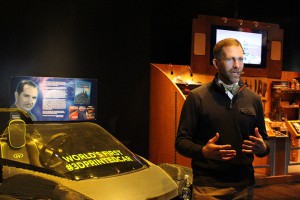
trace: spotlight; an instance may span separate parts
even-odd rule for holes
[[[173,66],[170,62],[169,67],[171,76],[172,75],[174,74],[173,70]]]
[[[254,21],[252,22],[255,27],[258,27],[259,23],[256,21]]]
[[[222,21],[226,24],[228,22],[228,18],[224,17],[222,17]]]
[[[238,21],[240,26],[243,25],[243,20],[239,19]]]

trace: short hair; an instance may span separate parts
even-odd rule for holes
[[[223,56],[224,50],[223,52],[223,47],[234,46],[240,46],[242,49],[243,51],[243,48],[241,44],[237,39],[233,38],[226,38],[222,40],[221,40],[214,46],[213,53],[213,57],[216,59],[221,59],[222,54]]]
[[[19,82],[16,89],[16,91],[19,95],[22,91],[23,93],[23,89],[26,84],[31,86],[35,88],[37,88],[37,86],[33,81],[29,80],[23,80]]]

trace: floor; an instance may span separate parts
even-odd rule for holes
[[[265,185],[256,186],[255,190],[254,199],[252,200],[300,200],[300,180],[299,182],[287,183],[279,183],[275,184]],[[0,200],[20,200],[18,199],[13,198],[3,195],[0,194]],[[172,200],[180,200],[182,199],[176,198]]]
[[[300,182],[296,182],[292,183],[280,183],[268,185],[256,186],[255,191],[254,200],[300,200]]]
[[[296,167],[289,168],[289,175],[273,176],[272,177],[263,175],[256,173],[256,185],[255,189],[254,200],[300,200],[300,176],[299,172],[300,170],[300,166],[294,166]]]

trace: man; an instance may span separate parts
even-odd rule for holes
[[[213,52],[213,64],[217,71],[213,81],[197,88],[191,91],[187,97],[182,109],[175,145],[177,151],[181,154],[192,159],[193,179],[193,199],[252,199],[253,195],[255,182],[254,171],[252,163],[255,155],[261,157],[268,155],[270,146],[268,137],[266,131],[262,103],[260,97],[246,86],[241,80],[242,71],[244,66],[243,59],[244,55],[242,45],[238,40],[232,38],[228,38],[218,42],[215,46]]]
[[[37,120],[36,116],[31,113],[32,108],[34,107],[37,100],[38,94],[38,90],[37,86],[33,81],[29,80],[22,80],[22,81],[18,83],[15,93],[15,103],[10,107],[14,108],[18,108],[26,112],[30,117],[32,121],[37,121]],[[20,115],[17,113],[13,113],[12,116],[12,118],[20,118]]]

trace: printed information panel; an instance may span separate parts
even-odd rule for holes
[[[73,78],[47,77],[17,76],[11,78],[11,107],[17,107],[27,112],[33,121],[96,121],[97,105],[97,79]],[[18,118],[18,116],[12,116],[12,118]]]

